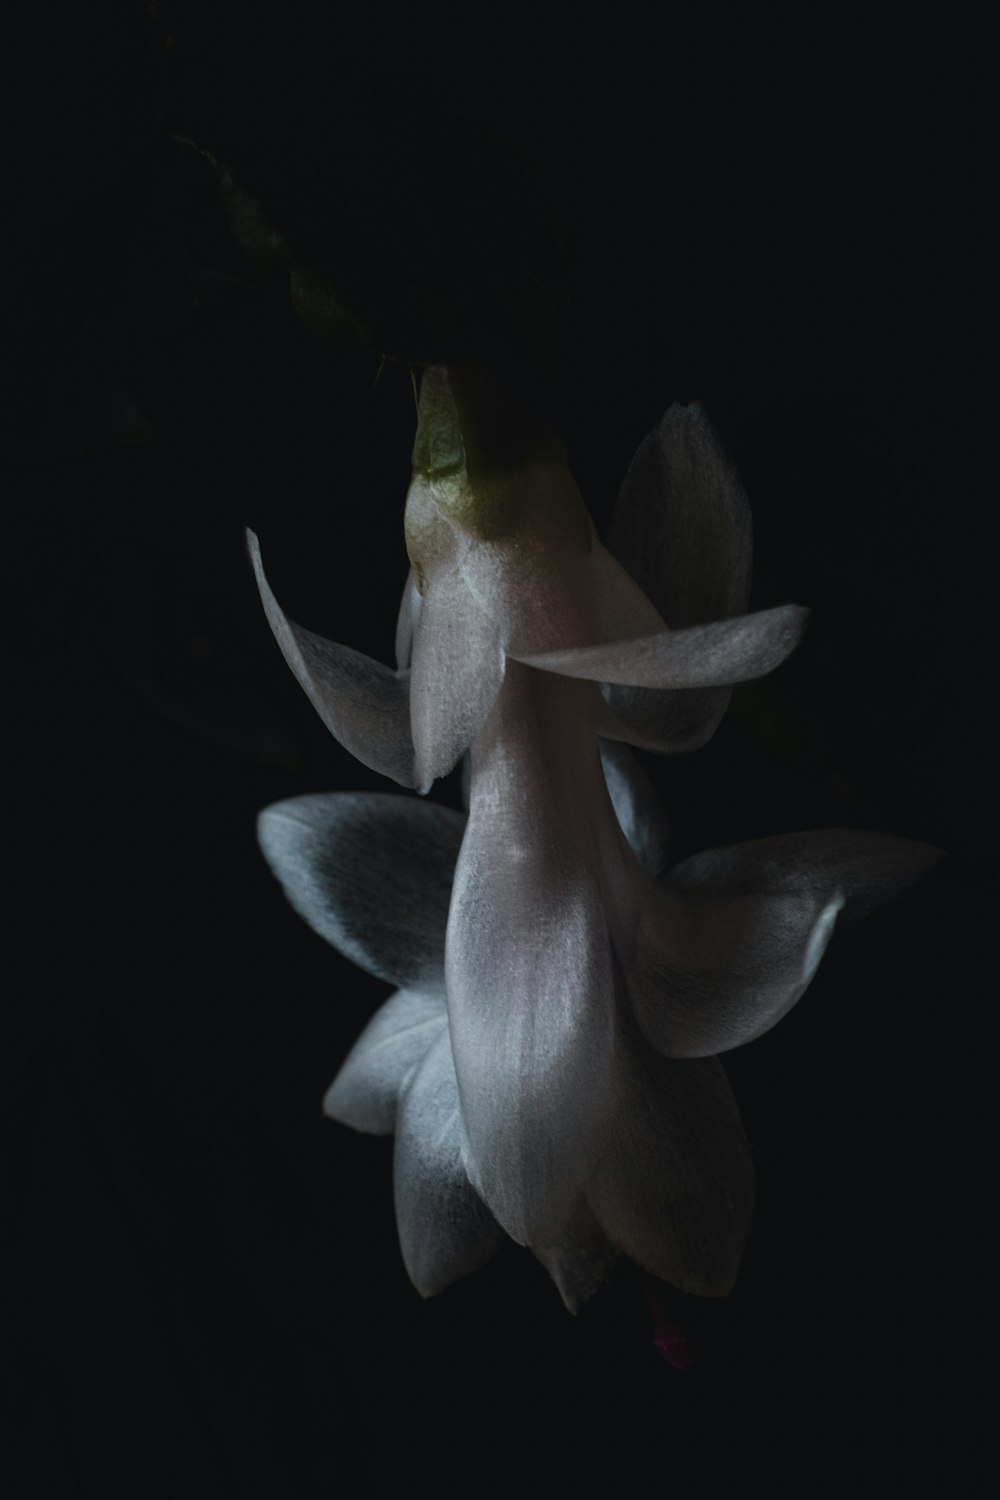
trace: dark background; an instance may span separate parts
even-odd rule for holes
[[[970,458],[986,415],[980,368],[976,38],[733,25],[725,12],[664,12],[646,33],[626,25],[548,36],[509,15],[485,37],[382,16],[303,30],[290,11],[256,31],[218,6],[158,3],[40,16],[10,46],[27,86],[8,137],[9,266],[4,278],[6,559],[10,864],[16,900],[6,1016],[5,1189],[14,1259],[4,1356],[23,1495],[319,1496],[426,1480],[443,1493],[553,1477],[701,1479],[710,1494],[756,1478],[807,1495],[833,1474],[863,1484],[966,1462],[978,1423],[984,1169],[976,1157],[987,1114],[984,953],[995,893],[989,501],[984,467]],[[755,511],[755,608],[796,600],[815,610],[806,642],[774,677],[739,690],[717,738],[693,758],[648,763],[671,814],[676,853],[809,825],[881,828],[941,845],[947,865],[856,933],[837,936],[805,1001],[774,1033],[726,1060],[759,1165],[758,1221],[729,1304],[682,1308],[698,1363],[681,1376],[652,1351],[648,1314],[628,1272],[574,1321],[529,1255],[511,1246],[490,1269],[425,1305],[407,1282],[394,1236],[390,1144],[321,1119],[321,1095],[385,988],[330,951],[289,912],[254,843],[258,809],[289,794],[387,786],[328,738],[270,640],[243,551],[243,526],[257,528],[276,591],[293,618],[387,661],[406,566],[401,523],[415,413],[407,360],[486,351],[558,420],[587,502],[604,521],[633,450],[670,401],[703,400],[738,462]],[[211,165],[170,133],[212,150],[258,193],[291,250],[239,249]],[[327,278],[323,333],[315,298],[295,315],[287,272],[305,258]]]

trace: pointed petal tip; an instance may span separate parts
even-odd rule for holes
[[[593,646],[574,647],[540,653],[507,653],[528,666],[566,676],[593,680],[605,684],[670,691],[730,686],[769,674],[793,652],[802,638],[810,612],[806,606],[788,604],[714,622],[621,639]]]
[[[838,916],[847,902],[843,892],[838,887],[820,914],[809,937],[804,955],[802,973],[802,983],[807,986],[814,976],[833,933]]]

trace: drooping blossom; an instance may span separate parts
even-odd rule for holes
[[[345,955],[398,987],[360,1038],[327,1094],[326,1111],[357,1129],[396,1133],[395,1202],[404,1261],[417,1288],[429,1295],[480,1266],[507,1234],[539,1255],[572,1309],[593,1292],[619,1253],[687,1292],[720,1296],[731,1290],[751,1220],[754,1175],[735,1100],[716,1055],[764,1034],[802,997],[842,911],[861,914],[930,867],[939,851],[887,835],[831,830],[791,834],[707,852],[668,869],[664,816],[628,745],[667,753],[697,748],[717,727],[733,684],[764,675],[798,644],[807,612],[792,605],[746,615],[751,549],[747,497],[702,409],[672,406],[631,463],[604,548],[597,537],[560,447],[483,368],[424,373],[405,526],[411,566],[399,616],[395,671],[288,621],[266,583],[255,538],[249,544],[266,613],[288,662],[332,733],[364,763],[423,793],[469,752],[469,816],[409,797],[354,793],[292,799],[261,814],[260,843],[296,909]]]

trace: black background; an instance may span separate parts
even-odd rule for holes
[[[976,1160],[991,1092],[979,1081],[990,987],[982,972],[993,902],[995,807],[988,716],[991,521],[984,468],[969,461],[986,412],[979,363],[976,38],[734,25],[725,12],[666,12],[644,33],[625,23],[542,36],[530,17],[479,34],[385,16],[302,29],[289,11],[254,31],[220,6],[83,7],[74,21],[40,16],[10,48],[29,84],[9,138],[10,263],[4,282],[7,656],[11,692],[8,855],[17,900],[7,1005],[6,1186],[14,1259],[5,1357],[24,1495],[307,1496],[378,1493],[403,1479],[448,1492],[555,1478],[701,1480],[709,1494],[744,1480],[809,1495],[835,1475],[863,1485],[966,1461],[978,1422],[984,1170]],[[730,1303],[686,1308],[698,1363],[681,1376],[654,1353],[642,1298],[627,1272],[575,1320],[528,1254],[511,1247],[481,1275],[425,1305],[407,1282],[394,1236],[390,1145],[322,1120],[319,1101],[352,1040],[386,991],[328,949],[287,909],[254,844],[258,809],[300,791],[386,787],[326,735],[270,640],[242,548],[243,526],[257,528],[277,594],[294,619],[387,661],[406,564],[401,523],[415,408],[405,357],[435,357],[454,348],[500,350],[558,420],[586,500],[603,521],[634,448],[671,400],[703,400],[740,466],[756,517],[755,608],[796,600],[815,610],[806,642],[772,679],[741,689],[714,742],[692,758],[648,764],[671,814],[675,853],[809,825],[885,828],[947,849],[947,865],[857,932],[837,937],[807,998],[779,1029],[727,1061],[759,1165],[759,1217]],[[211,168],[170,131],[225,154],[311,247],[332,247],[361,337],[323,342],[292,312],[285,269],[248,259],[233,240]],[[561,376],[545,385],[534,341],[509,332],[528,266],[561,313]],[[495,170],[495,139],[522,168]]]

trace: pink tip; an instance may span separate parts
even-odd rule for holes
[[[653,1341],[655,1349],[671,1366],[679,1371],[685,1371],[690,1368],[694,1361],[693,1352],[688,1338],[666,1322],[658,1320],[654,1328]]]

